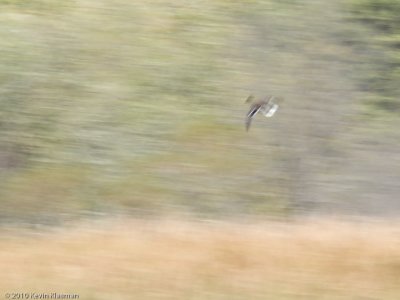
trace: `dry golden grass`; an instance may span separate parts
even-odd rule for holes
[[[17,229],[2,229],[0,241],[0,292],[43,292],[78,293],[81,299],[360,299],[400,299],[400,222],[347,222],[335,221],[269,222],[247,223],[219,222],[118,220],[96,223],[85,223],[61,229],[40,232]]]

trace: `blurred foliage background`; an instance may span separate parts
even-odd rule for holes
[[[398,98],[400,90],[400,4],[397,0],[305,1],[245,0],[146,1],[106,0],[56,1],[44,0],[20,1],[0,0],[0,177],[0,220],[53,221],[90,215],[123,213],[137,215],[181,214],[224,217],[237,216],[285,216],[309,213],[388,215],[400,212],[399,194],[400,190],[400,102]],[[282,96],[286,99],[273,119],[258,117],[248,133],[244,130],[244,118],[248,108],[243,102],[249,94]]]

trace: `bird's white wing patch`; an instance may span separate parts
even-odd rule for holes
[[[272,117],[278,109],[280,107],[276,104],[273,104],[271,108],[267,111],[264,113],[265,117]]]

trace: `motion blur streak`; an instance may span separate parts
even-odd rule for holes
[[[142,3],[124,0],[60,2],[36,0],[32,1],[0,1],[2,65],[0,158],[2,215],[7,218],[40,221],[83,214],[123,212],[159,214],[180,211],[203,215],[268,214],[287,214],[317,212],[383,215],[399,213],[400,169],[399,96],[397,53],[398,6],[395,1],[360,0],[348,1],[223,1],[197,0],[189,3],[155,0]],[[249,93],[257,96],[278,95],[285,99],[277,116],[268,120],[258,120],[249,135],[244,132],[243,125],[247,108],[243,103]]]
[[[0,291],[41,293],[80,294],[82,299],[319,299],[400,299],[399,217],[400,211],[400,5],[398,0],[147,0],[69,0],[0,0],[0,266]],[[259,99],[274,95],[275,108],[253,116],[251,130],[246,131],[247,98],[250,94]],[[350,224],[327,220],[333,216],[349,220]],[[172,225],[155,222],[164,218],[178,222]],[[85,227],[86,222],[99,222],[99,227]],[[119,227],[107,222],[124,218]],[[78,224],[73,231],[67,230],[69,224]]]

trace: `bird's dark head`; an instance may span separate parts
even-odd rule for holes
[[[246,99],[245,103],[249,103],[253,102],[253,101],[255,97],[252,95],[251,95]]]

